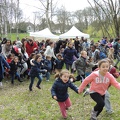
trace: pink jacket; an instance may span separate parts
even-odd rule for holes
[[[91,92],[96,92],[102,95],[104,95],[106,90],[107,90],[110,85],[114,86],[115,88],[120,89],[120,83],[116,81],[116,80],[108,71],[106,74],[103,79],[104,80],[101,79],[99,74],[99,70],[97,71],[92,72],[89,76],[85,78],[81,85],[79,87],[79,91],[80,93],[83,92],[84,88],[85,90],[86,85],[90,83],[90,92],[93,93]]]

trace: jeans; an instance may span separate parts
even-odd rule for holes
[[[108,91],[106,91],[105,96],[105,105],[106,111],[112,111],[110,100],[110,95]]]
[[[94,111],[97,111],[97,116],[102,112],[104,105],[105,107],[105,102],[104,101],[105,95],[103,95],[103,96],[96,92],[95,93],[91,93],[90,95],[93,100],[97,103],[94,107]]]
[[[50,72],[46,72],[46,80],[49,80],[50,78]]]
[[[17,71],[16,73],[11,73],[11,83],[14,83],[15,75],[18,79],[19,82],[20,80],[20,75]]]
[[[115,67],[116,66],[117,66],[120,61],[120,57],[118,53],[116,56],[117,61],[116,59]]]
[[[34,82],[35,77],[39,78],[38,79],[37,86],[39,86],[42,80],[42,78],[41,74],[36,74],[36,76],[31,76],[31,81],[29,87],[31,90]]]
[[[72,66],[73,65],[68,64],[64,64],[66,65],[66,69],[69,70],[71,70]]]
[[[65,117],[66,119],[67,115],[66,109],[70,107],[71,106],[71,102],[69,97],[68,99],[63,102],[58,102],[60,109],[60,110],[64,119]]]

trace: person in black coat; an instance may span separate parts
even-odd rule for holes
[[[32,91],[32,87],[34,82],[35,77],[37,77],[39,79],[36,86],[38,89],[41,89],[40,84],[42,80],[42,75],[39,73],[44,73],[48,71],[41,68],[44,67],[42,65],[42,61],[41,63],[42,58],[41,54],[37,54],[35,57],[35,60],[33,62],[34,65],[31,67],[30,74],[31,81],[29,86],[29,90]]]
[[[11,76],[11,84],[14,84],[14,80],[16,76],[17,77],[19,82],[23,82],[20,78],[20,74],[17,72],[18,68],[18,67],[22,67],[23,66],[19,63],[19,59],[16,55],[14,58],[9,65],[10,65],[10,72],[9,72]]]
[[[78,89],[70,80],[70,72],[67,70],[62,70],[59,75],[58,73],[55,77],[58,77],[55,81],[51,89],[51,92],[52,98],[56,100],[56,102],[57,100],[62,114],[63,118],[67,118],[67,114],[66,111],[71,105],[71,103],[68,92],[68,87],[69,87],[75,91],[77,93],[78,93]]]
[[[70,42],[68,43],[68,47],[64,50],[63,55],[64,60],[66,67],[67,70],[70,70],[72,66],[72,63],[76,60],[73,58],[77,57],[75,58],[79,58],[79,57],[76,50],[73,46],[73,44],[74,43]]]

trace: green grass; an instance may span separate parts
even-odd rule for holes
[[[48,82],[44,81],[46,80],[44,78],[41,84],[42,89],[40,90],[35,87],[37,80],[37,78],[35,81],[32,92],[29,92],[28,88],[30,81],[26,79],[25,79],[23,83],[19,83],[16,79],[15,81],[15,85],[12,85],[11,86],[9,78],[8,80],[3,80],[3,88],[0,89],[0,120],[63,120],[60,112],[59,107],[56,101],[51,98],[51,95],[50,90],[52,85],[54,81],[53,76],[51,76],[51,80]],[[89,120],[90,116],[90,112],[93,107],[95,104],[89,95],[85,97],[82,97],[82,95],[77,94],[73,91],[70,89],[69,88],[69,93],[72,104],[71,108],[67,111],[68,115],[68,116],[67,120]],[[111,95],[111,103],[114,111],[115,112],[111,115],[106,114],[105,109],[104,109],[99,117],[99,120],[119,120],[120,118],[120,106],[119,108],[120,102],[120,98],[119,94],[120,94],[119,90],[114,89],[116,88],[111,87],[109,90],[109,91]],[[78,82],[74,83],[78,86],[80,85],[80,82]]]
[[[9,32],[7,38],[12,40],[13,41],[17,39],[17,34],[16,33],[12,33],[10,36]],[[23,38],[29,37],[29,33],[19,33],[18,36],[20,40]],[[4,35],[3,37],[5,37]]]

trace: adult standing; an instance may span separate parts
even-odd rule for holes
[[[10,54],[12,49],[12,45],[11,40],[7,40],[5,43],[5,44],[2,45],[2,53],[5,58],[6,59],[9,54]]]
[[[26,44],[26,53],[27,51],[29,58],[32,52],[33,54],[37,49],[38,51],[38,45],[31,39],[29,39]]]
[[[49,42],[49,44],[46,48],[45,53],[44,51],[45,58],[47,56],[51,57],[52,65],[52,70],[54,70],[54,64],[53,63],[56,58],[55,54],[54,53],[54,42],[50,41],[52,42]]]

